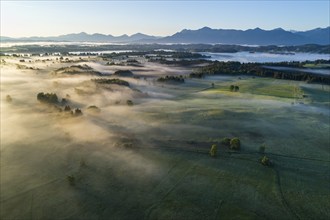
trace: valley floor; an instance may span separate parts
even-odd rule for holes
[[[1,200],[0,219],[251,219],[330,219],[330,137],[329,86],[302,82],[245,76],[212,76],[201,79],[185,78],[185,83],[159,83],[156,78],[168,75],[189,75],[192,69],[145,62],[140,67],[107,65],[105,61],[92,56],[87,60],[76,60],[76,64],[60,62],[53,57],[43,62],[33,58],[22,68],[18,58],[2,58],[7,62],[1,64]],[[69,107],[82,109],[83,116],[73,117],[36,100],[39,92],[56,93],[60,100],[64,97]],[[55,74],[57,69],[77,64],[86,65],[105,75],[73,74]],[[119,78],[128,82],[130,87],[116,85],[99,85],[90,80],[97,78]],[[224,137],[239,137],[242,145],[240,151],[234,151],[220,144]],[[113,76],[114,71],[119,70],[132,70],[134,77]],[[210,157],[209,150],[214,143],[219,147],[216,158]],[[272,166],[263,166],[259,161],[264,154],[271,160]],[[239,86],[239,92],[230,91],[230,85]],[[100,112],[91,111],[89,106],[97,106]],[[265,153],[258,152],[261,145],[265,145]],[[128,100],[132,101],[133,105],[128,105]]]

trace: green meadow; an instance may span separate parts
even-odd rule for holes
[[[93,84],[94,75],[51,75],[53,71],[65,65],[59,62],[37,63],[32,59],[32,64],[41,70],[16,69],[14,58],[6,58],[6,64],[1,67],[1,219],[208,219],[330,219],[330,195],[329,101],[330,89],[328,85],[310,84],[295,81],[243,76],[216,76],[199,79],[185,78],[185,83],[159,83],[154,79],[165,74],[184,74],[190,71],[170,66],[145,63],[138,71],[132,70],[137,77],[115,77],[129,82],[129,86]],[[82,110],[83,115],[76,118],[37,101],[38,92],[55,92],[59,98],[66,98],[67,105]],[[105,65],[105,61],[91,57],[87,64],[94,67],[95,71],[106,71],[111,73],[128,67]],[[232,149],[221,142],[226,138],[239,137],[241,145],[239,150]],[[209,151],[214,143],[217,147],[216,157],[211,157]],[[266,166],[259,161],[264,156],[268,157],[272,165]],[[87,110],[91,106],[96,106],[101,110],[96,112]],[[231,85],[239,86],[239,90],[235,92],[230,90]],[[13,100],[5,99],[8,94]],[[103,78],[114,78],[110,75]]]

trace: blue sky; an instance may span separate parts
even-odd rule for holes
[[[133,34],[139,32],[147,34],[160,36],[171,35],[183,29],[197,29],[206,26],[213,28],[234,29],[247,29],[259,27],[267,30],[281,27],[287,30],[306,30],[318,27],[329,27],[329,10],[330,4],[328,0],[322,1],[229,1],[85,1],[7,1],[1,0],[1,36],[21,37],[26,36],[54,36],[64,34],[81,32],[111,34],[116,36],[124,34]]]

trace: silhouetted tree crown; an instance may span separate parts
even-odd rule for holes
[[[37,98],[40,102],[53,104],[57,104],[58,102],[58,98],[56,94],[57,93],[44,93],[42,92],[37,94]]]

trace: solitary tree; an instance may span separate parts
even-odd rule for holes
[[[76,116],[81,116],[83,114],[81,110],[82,109],[76,108],[74,114]]]
[[[12,102],[12,97],[9,95],[6,96],[6,101],[8,102]]]
[[[72,175],[67,175],[67,179],[69,183],[71,186],[75,186],[75,177]]]
[[[64,108],[64,111],[68,111],[66,112],[71,111],[71,107],[68,105],[67,104]]]
[[[230,142],[230,149],[237,150],[241,149],[240,148],[240,139],[236,137],[234,138],[232,138]]]
[[[234,91],[235,86],[234,85],[230,85],[230,91]]]
[[[216,157],[217,153],[217,145],[213,144],[211,147],[210,151],[209,152],[211,157]]]
[[[271,164],[271,163],[268,157],[267,156],[263,156],[260,161],[262,165],[266,166],[270,166]]]

